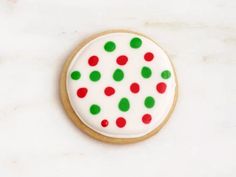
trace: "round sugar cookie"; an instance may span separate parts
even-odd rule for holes
[[[83,131],[94,138],[105,142],[116,143],[127,143],[136,142],[147,138],[158,132],[167,121],[176,103],[177,91],[177,81],[173,67],[166,53],[152,40],[141,34],[129,31],[121,31],[111,31],[98,34],[91,37],[78,46],[66,61],[62,71],[60,87],[61,98],[66,111],[75,124]]]

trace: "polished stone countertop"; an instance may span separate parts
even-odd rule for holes
[[[0,171],[0,177],[103,177],[121,177],[125,176],[148,177],[236,177],[236,171],[236,7],[236,0],[180,0],[176,1],[170,0],[120,0],[116,1],[108,0],[73,0],[69,1],[61,0],[0,0],[0,7]],[[59,98],[59,81],[61,69],[66,58],[73,49],[79,42],[92,34],[110,29],[126,29],[136,31],[147,35],[159,43],[167,52],[171,58],[176,70],[179,84],[179,94],[177,106],[168,123],[158,134],[147,140],[139,143],[126,145],[112,145],[99,142],[88,137],[75,127],[65,113]]]

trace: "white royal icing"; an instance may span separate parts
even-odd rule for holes
[[[155,43],[151,40],[143,36],[132,33],[124,32],[117,32],[113,33],[108,33],[94,39],[89,42],[79,50],[71,62],[67,72],[67,77],[66,86],[69,100],[74,111],[84,124],[93,130],[103,135],[116,138],[133,138],[142,136],[147,134],[159,126],[166,117],[170,110],[173,104],[176,90],[176,83],[174,71],[168,57],[162,49]],[[118,108],[119,100],[124,97],[128,98],[130,105],[128,112],[123,112]],[[124,73],[124,79],[118,82],[113,79],[112,75],[117,68],[122,69]],[[135,49],[130,46],[130,40],[135,37],[142,39],[142,44],[140,48]],[[153,108],[146,108],[144,105],[144,101],[147,96],[152,96],[156,102]],[[143,66],[148,66],[152,71],[151,77],[147,79],[143,78],[141,74],[141,70]],[[100,80],[96,82],[91,81],[89,77],[90,73],[95,70],[99,71],[102,74]],[[113,41],[116,45],[116,49],[112,52],[108,52],[104,50],[104,46],[107,41]],[[121,66],[116,63],[116,58],[121,55],[125,55],[128,57],[128,61],[125,65]],[[159,82],[164,82],[167,86],[166,90],[162,95],[157,91],[156,86]],[[96,104],[100,106],[101,110],[97,115],[90,114],[90,107],[92,104]],[[79,98],[77,95],[77,90],[82,87],[88,88],[88,92],[84,98]],[[98,56],[99,60],[98,64],[95,66],[90,66],[88,63],[88,59],[94,55]],[[130,83],[137,82],[140,87],[140,91],[135,94],[130,91]],[[104,93],[104,89],[108,86],[112,86],[115,90],[115,94],[107,97]],[[119,116],[125,118],[126,122],[125,126],[121,128],[116,125],[116,120]],[[152,118],[151,122],[147,124],[143,124],[142,117],[145,114],[150,114]],[[154,55],[154,59],[151,61],[144,60],[144,54],[151,51]],[[160,74],[165,70],[169,70],[172,76],[168,79],[163,79]],[[82,76],[77,80],[73,80],[70,74],[74,71],[79,71]],[[105,119],[110,123],[105,127],[101,126],[101,121]]]

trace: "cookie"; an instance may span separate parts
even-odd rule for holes
[[[116,143],[130,143],[139,141],[147,138],[158,132],[168,119],[175,105],[177,94],[177,82],[175,73],[172,65],[166,53],[152,40],[143,35],[134,32],[121,30],[119,31],[111,31],[98,34],[88,39],[78,46],[66,61],[61,76],[60,90],[62,102],[69,116],[80,129],[92,137],[105,142]]]

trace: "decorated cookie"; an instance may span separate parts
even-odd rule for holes
[[[71,119],[75,122],[78,127],[91,136],[97,139],[108,142],[117,143],[128,143],[142,140],[156,133],[164,124],[167,120],[175,104],[177,87],[175,73],[172,65],[166,53],[153,41],[143,35],[127,31],[114,31],[107,32],[94,36],[79,46],[66,61],[62,74],[61,83],[61,95],[64,106]]]

